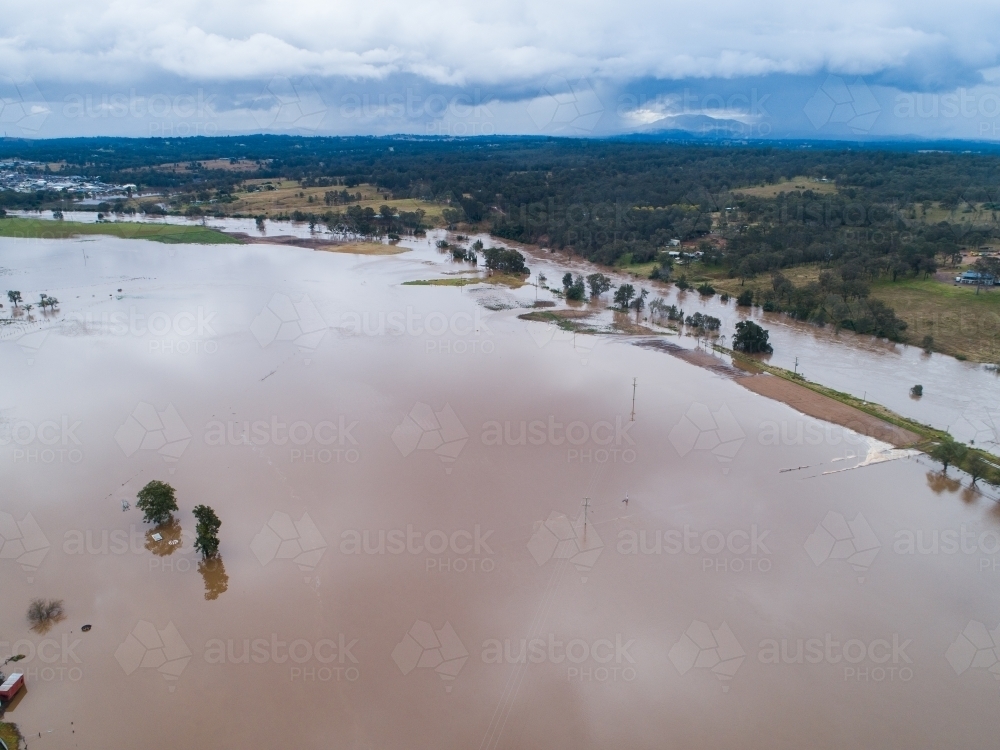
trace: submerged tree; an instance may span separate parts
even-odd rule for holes
[[[946,436],[933,447],[929,453],[933,459],[943,464],[943,473],[946,474],[949,466],[961,463],[967,453],[966,446],[954,440],[950,436]]]
[[[611,286],[611,279],[601,273],[595,273],[587,276],[586,280],[590,290],[591,299],[599,298],[602,294],[610,290]]]
[[[148,523],[160,524],[168,520],[178,508],[175,497],[175,490],[167,483],[157,480],[152,480],[137,493],[136,508],[144,512],[144,520]]]
[[[635,295],[635,288],[630,284],[622,284],[615,293],[614,297],[614,301],[623,312],[627,311],[631,301]]]
[[[648,290],[643,287],[638,295],[631,303],[631,307],[636,311],[636,322],[638,322],[640,315],[646,304],[645,300],[649,294]]]
[[[62,619],[64,615],[63,600],[56,600],[34,599],[30,604],[27,613],[27,617],[32,629],[38,632],[45,632],[55,623]]]
[[[218,532],[221,526],[221,521],[211,507],[204,505],[198,505],[192,510],[197,521],[196,532],[195,548],[202,553],[204,558],[210,558],[217,554],[219,546]]]
[[[585,299],[586,289],[583,277],[578,274],[565,289],[566,299],[572,301],[581,301]]]
[[[772,353],[773,349],[769,342],[769,332],[754,322],[747,319],[736,324],[736,333],[733,339],[733,349],[747,353]]]
[[[990,476],[991,468],[987,462],[977,453],[973,453],[964,463],[963,467],[970,476],[972,482],[972,486],[976,486],[979,479]]]

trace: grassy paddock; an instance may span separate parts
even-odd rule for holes
[[[65,221],[23,218],[0,218],[0,236],[29,239],[51,240],[93,235],[102,235],[130,239],[142,239],[172,244],[186,243],[201,244],[240,244],[240,240],[210,227],[130,222],[102,222],[93,224]]]
[[[227,214],[256,215],[262,214],[272,216],[299,211],[320,215],[327,211],[345,212],[348,207],[354,205],[379,211],[382,205],[388,205],[399,211],[411,212],[421,209],[425,211],[425,222],[435,225],[443,224],[442,211],[445,205],[416,199],[392,199],[378,192],[374,186],[365,184],[350,188],[340,186],[303,188],[298,181],[286,180],[258,180],[247,180],[243,185],[270,182],[275,189],[255,191],[250,193],[238,192],[234,194],[235,202],[226,204],[218,204]],[[353,195],[360,192],[363,200],[344,204],[327,206],[324,201],[325,193],[329,191],[339,192],[345,189]]]

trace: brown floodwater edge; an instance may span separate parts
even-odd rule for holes
[[[735,382],[756,393],[786,404],[806,415],[842,426],[860,434],[888,443],[896,447],[909,447],[918,444],[922,438],[916,433],[885,421],[806,387],[769,373],[761,373],[735,378]]]
[[[764,372],[755,360],[734,357],[731,364],[704,350],[685,348],[672,342],[657,339],[638,342],[638,346],[660,350],[678,358],[732,380],[751,391],[789,406],[806,415],[848,428],[855,432],[898,447],[912,447],[923,441],[923,435],[864,411],[804,385],[770,372]]]

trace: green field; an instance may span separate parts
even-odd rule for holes
[[[926,335],[933,337],[933,349],[953,356],[958,355],[979,362],[997,362],[1000,355],[1000,288],[983,289],[977,294],[973,286],[957,285],[932,279],[906,279],[895,282],[880,282],[872,285],[872,296],[883,300],[894,309],[898,317],[907,322],[906,341],[919,345]]]
[[[62,239],[87,235],[105,235],[129,239],[142,239],[167,243],[222,244],[240,244],[239,240],[218,230],[202,226],[185,226],[132,222],[102,222],[93,224],[63,221],[22,218],[2,218],[0,222],[0,236],[33,239]]]

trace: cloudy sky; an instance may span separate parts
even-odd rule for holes
[[[163,136],[265,132],[320,134],[552,134],[592,136],[682,128],[728,137],[873,138],[895,136],[1000,140],[1000,4],[996,0],[827,2],[723,0],[708,3],[638,0],[552,0],[542,3],[519,0],[379,0],[372,2],[205,0],[194,1],[7,0],[0,25],[0,127],[8,136],[51,137],[77,135]]]

